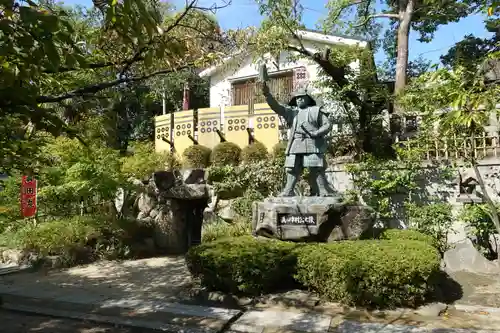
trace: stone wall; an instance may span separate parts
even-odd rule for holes
[[[456,173],[456,178],[445,182],[439,181],[438,168],[434,165],[423,165],[422,168],[425,169],[426,178],[421,180],[421,191],[416,196],[422,198],[434,196],[453,205],[455,213],[458,213],[463,206],[463,195],[459,196],[459,183],[458,172],[460,172],[463,181],[470,177],[476,178],[472,168],[464,166],[459,166]],[[493,200],[500,201],[500,158],[481,161],[479,169],[483,179],[488,189],[488,193]],[[330,167],[327,173],[330,182],[341,192],[354,188],[352,176],[345,171],[345,164],[339,163]],[[393,219],[387,222],[390,227],[406,228],[407,224],[405,215],[400,203],[405,199],[406,195],[402,194],[394,196],[392,202]],[[457,220],[456,227],[457,230],[450,235],[452,241],[465,238],[463,227]]]

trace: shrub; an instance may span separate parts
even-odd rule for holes
[[[407,203],[405,207],[408,213],[410,228],[414,229],[432,237],[435,245],[442,254],[449,248],[448,243],[448,234],[452,227],[453,221],[452,206],[447,203],[434,203],[423,205],[418,205],[411,203]]]
[[[230,142],[221,142],[213,148],[211,155],[211,161],[214,166],[236,166],[240,163],[240,159],[241,149],[239,146],[234,143]]]
[[[430,296],[438,282],[440,267],[440,256],[437,250],[425,242],[416,240],[389,240],[345,241],[327,244],[301,244],[265,239],[256,239],[249,236],[233,238],[229,237],[202,244],[189,250],[187,257],[188,267],[193,275],[201,279],[202,284],[208,288],[227,292],[257,295],[266,292],[272,292],[300,284],[318,293],[330,301],[341,302],[348,305],[374,306],[378,307],[415,306]]]
[[[132,177],[140,179],[150,176],[155,171],[178,169],[180,166],[178,159],[175,155],[169,152],[156,152],[153,143],[145,142],[136,142],[131,145],[133,154],[122,159],[123,164],[121,170],[126,177]]]
[[[440,256],[436,249],[424,242],[411,240],[371,240],[369,241],[346,241],[335,243],[304,246],[298,253],[297,270],[296,278],[299,282],[323,296],[328,300],[350,305],[373,306],[378,307],[415,306],[425,300],[435,284],[440,268]]]
[[[209,166],[210,162],[210,157],[212,150],[206,146],[200,145],[192,145],[186,149],[183,153],[183,159],[184,165],[188,168],[205,168]]]
[[[246,235],[250,235],[252,229],[251,225],[250,220],[246,219],[239,219],[231,223],[226,222],[220,219],[211,223],[203,224],[202,229],[202,241],[203,243],[212,241],[223,238],[232,237],[237,237]]]
[[[295,271],[296,257],[292,250],[298,246],[292,243],[265,239],[261,240],[255,239],[250,236],[244,236],[235,238],[226,238],[196,246],[189,250],[186,257],[188,267],[193,276],[200,278],[203,285],[210,289],[233,293],[253,295],[258,295],[292,286],[294,282],[293,276]]]
[[[277,194],[281,190],[284,174],[284,169],[282,164],[273,159],[271,160],[267,160],[248,164],[244,164],[238,167],[228,166],[223,167],[211,166],[208,173],[208,180],[215,188],[216,192],[228,198],[232,198],[232,196],[227,196],[223,193],[230,193],[239,194],[236,196],[242,196],[245,191],[251,191],[259,192],[262,196],[266,197],[270,195]]]
[[[497,233],[496,228],[491,218],[491,210],[487,204],[476,204],[474,205],[465,205],[460,213],[460,220],[467,224],[469,236],[471,236],[476,239],[475,245],[488,259],[493,260],[498,258],[497,249],[492,247],[490,240],[490,236]],[[497,203],[497,212],[494,213],[500,212],[500,208]]]
[[[412,240],[417,241],[421,241],[433,246],[436,246],[435,241],[432,236],[427,235],[415,230],[405,229],[386,229],[381,232],[378,238],[385,240],[398,240],[403,241],[407,240],[412,241]]]
[[[22,219],[20,212],[19,203],[19,195],[21,187],[21,174],[14,174],[8,178],[3,181],[0,185],[1,186],[0,193],[0,233],[13,228],[17,228],[22,224],[18,221]]]
[[[123,176],[121,172],[121,163],[119,152],[102,146],[91,140],[86,148],[76,139],[71,139],[64,137],[58,137],[43,147],[45,159],[49,161],[41,166],[38,173],[39,198],[38,213],[43,216],[68,216],[80,213],[80,206],[83,202],[84,207],[94,207],[105,201],[114,200],[117,190],[123,183]]]
[[[122,220],[115,222],[108,221],[104,216],[93,215],[63,218],[44,222],[37,225],[31,224],[26,224],[21,228],[3,233],[0,237],[0,246],[33,252],[43,256],[54,255],[62,256],[68,265],[81,261],[89,261],[99,257],[108,259],[125,258],[130,254],[129,241],[131,232],[136,231],[138,227],[132,221]],[[86,252],[84,258],[77,255]]]
[[[253,189],[248,189],[241,198],[240,196],[234,200],[232,207],[237,214],[243,219],[250,220],[252,215],[252,206],[253,202],[263,200],[264,196],[259,192]]]
[[[79,216],[71,218],[67,218],[45,222],[38,225],[28,224],[16,231],[5,235],[2,240],[3,245],[12,248],[16,248],[31,251],[45,255],[58,255],[63,254],[71,248],[82,246],[91,238],[101,236],[100,223],[95,217],[87,216]]]
[[[268,152],[266,146],[262,143],[258,141],[255,141],[255,142],[247,146],[242,150],[241,155],[241,159],[245,164],[266,160],[268,157]]]
[[[280,141],[273,147],[272,152],[272,157],[276,159],[282,159],[284,160],[286,153],[287,141]]]

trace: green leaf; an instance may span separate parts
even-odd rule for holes
[[[152,66],[153,62],[154,55],[154,51],[150,51],[145,55],[144,64],[148,67]]]
[[[50,65],[55,69],[57,69],[60,65],[60,57],[56,47],[53,40],[46,40],[43,42],[44,50],[45,52]]]

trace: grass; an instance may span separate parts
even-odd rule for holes
[[[222,220],[223,219],[219,219],[209,224],[204,224],[202,228],[202,242],[208,242],[213,241],[217,239],[228,237],[237,237],[251,234],[252,229],[250,221],[245,219],[238,219],[232,223],[228,223]]]

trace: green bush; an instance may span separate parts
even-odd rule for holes
[[[63,254],[71,248],[84,246],[89,239],[94,237],[98,237],[102,235],[100,226],[101,222],[94,217],[86,216],[77,216],[77,217],[54,220],[35,225],[30,223],[21,228],[16,231],[3,234],[0,242],[3,246],[31,251],[45,255],[58,255]]]
[[[0,246],[33,252],[43,256],[54,255],[62,256],[68,265],[80,260],[88,261],[99,258],[114,259],[127,257],[130,253],[129,243],[132,239],[129,235],[138,234],[139,227],[134,222],[126,220],[110,221],[105,216],[93,215],[63,218],[47,221],[36,225],[29,223],[16,230],[8,231],[0,235]],[[86,249],[87,257],[78,259],[74,256]]]
[[[22,220],[19,204],[19,195],[21,187],[21,174],[14,174],[8,178],[3,181],[0,185],[2,187],[0,191],[0,233],[9,230],[19,228],[21,224],[20,220]]]
[[[210,163],[210,157],[212,150],[206,146],[200,145],[192,145],[185,150],[184,149],[183,155],[183,159],[184,165],[188,168],[207,168]]]
[[[264,196],[259,192],[253,189],[248,189],[241,198],[240,196],[234,200],[232,207],[237,214],[243,219],[250,220],[252,216],[252,208],[253,202],[263,200]]]
[[[272,152],[272,157],[276,159],[284,159],[286,154],[287,141],[280,141],[273,147]]]
[[[403,241],[408,240],[421,241],[434,246],[436,245],[434,238],[428,235],[422,233],[418,231],[409,229],[386,229],[381,232],[378,238],[385,240],[398,240]]]
[[[247,164],[266,160],[268,157],[268,152],[266,146],[262,143],[258,141],[255,141],[255,142],[247,146],[242,150],[241,155],[241,160],[245,163]]]
[[[37,175],[38,183],[38,193],[39,197],[38,214],[42,216],[68,216],[79,214],[81,203],[85,207],[94,207],[102,202],[114,200],[118,188],[123,186],[124,180],[121,171],[122,166],[119,152],[108,148],[92,141],[88,142],[88,146],[84,146],[76,139],[71,139],[64,137],[57,137],[43,148],[45,159],[49,160],[40,167]]]
[[[204,223],[202,227],[202,241],[203,243],[212,241],[223,238],[232,237],[237,237],[246,235],[250,235],[251,231],[251,224],[249,219],[238,219],[231,223],[226,222],[221,219],[210,223]]]
[[[133,177],[139,179],[151,176],[153,172],[157,171],[177,169],[180,167],[180,163],[177,157],[173,154],[169,152],[156,152],[155,149],[154,144],[149,142],[136,142],[130,145],[132,146],[133,154],[122,159],[122,165],[121,170],[125,177]]]
[[[245,236],[234,238],[225,238],[197,246],[190,249],[186,257],[188,268],[193,276],[201,279],[201,283],[209,289],[241,294],[258,295],[292,286],[294,282],[293,276],[295,272],[296,257],[292,250],[298,246],[292,243],[265,239],[261,240],[255,239],[250,236]]]
[[[255,238],[246,236],[234,238],[229,237],[206,243],[191,249],[187,256],[188,267],[193,275],[201,279],[202,284],[208,288],[228,292],[258,295],[267,292],[275,292],[280,289],[300,285],[315,291],[327,300],[352,305],[384,307],[407,306],[415,306],[425,300],[432,292],[440,272],[440,256],[437,250],[424,241],[408,239],[353,241],[345,241],[327,244],[301,244]],[[394,234],[389,231],[388,236]]]
[[[298,254],[297,272],[296,277],[300,283],[323,296],[328,300],[350,305],[372,306],[379,307],[414,306],[424,301],[434,286],[440,269],[440,255],[436,249],[423,241],[405,240],[371,240],[367,241],[345,241],[336,243],[312,245],[301,248]]]
[[[241,148],[234,143],[230,142],[221,142],[213,148],[211,155],[211,161],[214,166],[237,166],[240,162]]]
[[[496,249],[491,246],[490,240],[490,236],[497,233],[496,228],[491,218],[491,208],[486,204],[477,204],[473,205],[465,205],[461,211],[459,219],[468,225],[468,234],[476,238],[476,246],[480,252],[482,252],[488,259],[493,260],[499,257]],[[497,203],[497,212],[493,212],[494,215],[500,212],[500,207]]]
[[[413,203],[406,203],[405,207],[408,213],[409,227],[432,237],[435,245],[442,254],[449,248],[448,241],[448,234],[452,227],[454,220],[452,212],[452,206],[447,203],[437,202],[439,203],[433,203],[422,205],[417,205]]]
[[[208,182],[214,186],[217,193],[227,198],[231,198],[243,196],[245,191],[251,191],[260,193],[264,197],[275,195],[281,191],[284,175],[284,171],[283,164],[274,159],[267,159],[269,160],[246,164],[237,167],[231,166],[227,166],[221,167],[212,165],[208,171]],[[237,194],[236,196],[232,196],[226,195],[226,193]]]

